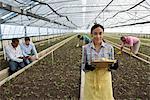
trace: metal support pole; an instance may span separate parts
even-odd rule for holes
[[[58,27],[59,29],[60,37],[62,34],[61,33],[61,29],[59,25]]]
[[[53,50],[51,54],[52,54],[52,66],[54,62],[54,59]]]
[[[54,38],[54,28],[52,28],[53,40]]]
[[[1,25],[0,23],[0,49],[3,50],[2,38]]]
[[[6,60],[6,56],[4,47],[2,37],[1,25],[1,21],[0,24],[0,49],[3,50],[4,56],[5,61]]]
[[[103,13],[103,27],[104,25],[104,11]]]
[[[26,26],[24,26],[25,36],[26,38],[27,36],[27,30]]]
[[[48,29],[50,28],[47,28],[47,33],[48,45],[50,42],[49,34]]]
[[[48,28],[47,26],[47,37],[49,35]]]
[[[40,40],[40,27],[38,28],[39,30],[39,42]]]

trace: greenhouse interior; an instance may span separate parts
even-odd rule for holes
[[[0,0],[0,100],[150,100],[150,0]]]

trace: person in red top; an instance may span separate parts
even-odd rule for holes
[[[121,47],[121,52],[124,46],[126,46],[130,47],[130,52],[135,53],[133,54],[137,54],[140,47],[140,39],[136,37],[130,36],[123,36],[120,38],[122,42]]]

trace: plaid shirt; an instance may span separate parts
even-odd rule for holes
[[[110,44],[103,42],[102,43],[101,47],[99,51],[100,52],[96,52],[95,46],[94,46],[93,42],[90,43],[82,47],[82,64],[85,64],[86,62],[90,63],[92,60],[101,58],[114,59],[114,49]]]

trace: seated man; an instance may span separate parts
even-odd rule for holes
[[[22,51],[19,45],[19,40],[17,38],[13,38],[12,41],[11,45],[9,45],[5,48],[7,60],[9,63],[9,68],[10,74],[14,73],[15,72],[19,69],[24,67],[25,65],[23,61],[23,56]]]
[[[26,65],[30,64],[31,62],[37,60],[38,59],[38,55],[34,44],[32,43],[30,43],[30,38],[29,37],[25,37],[25,43],[20,44],[21,48],[23,52],[23,56],[27,59],[24,60]]]

